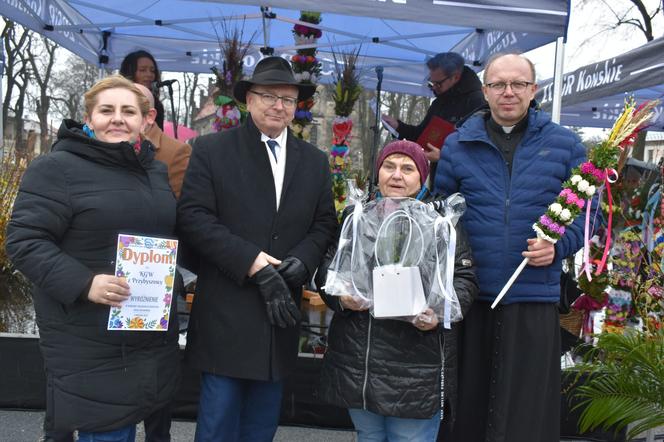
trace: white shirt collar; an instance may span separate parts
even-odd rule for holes
[[[286,152],[287,136],[288,132],[286,127],[279,136],[275,138],[271,138],[261,132],[261,138],[266,150],[266,154],[269,159],[274,180],[275,190],[275,199],[277,211],[279,207],[285,173],[285,167],[287,151]],[[277,160],[272,154],[267,144],[269,139],[274,139],[279,145],[277,156]]]
[[[510,134],[516,126],[517,125],[514,125],[510,126],[501,126],[505,134]]]
[[[288,131],[287,128],[284,128],[280,135],[275,138],[271,138],[261,132],[261,141],[265,144],[268,140],[273,139],[279,144],[280,150],[285,150],[287,141],[287,135]]]

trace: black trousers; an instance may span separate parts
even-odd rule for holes
[[[458,407],[452,434],[445,442],[558,442],[560,430],[560,401],[561,389],[559,312],[555,303],[519,303],[500,306],[491,311],[489,302],[476,302],[464,319],[460,330]]]

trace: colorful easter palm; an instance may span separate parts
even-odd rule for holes
[[[591,199],[597,190],[606,187],[609,210],[607,236],[604,253],[595,274],[600,274],[605,265],[611,240],[612,204],[610,184],[616,180],[627,159],[631,147],[638,132],[644,128],[653,116],[653,108],[659,103],[657,100],[644,103],[637,107],[633,99],[627,101],[623,111],[616,121],[608,138],[591,148],[588,153],[588,160],[572,170],[570,178],[562,184],[562,189],[557,198],[533,226],[538,238],[554,244],[563,236],[568,226],[586,209],[584,260],[584,270],[590,279],[591,268],[588,256],[590,205]],[[528,258],[524,258],[492,304],[492,309],[500,302],[528,262]]]

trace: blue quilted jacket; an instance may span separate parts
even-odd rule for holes
[[[521,253],[527,249],[527,238],[536,238],[532,225],[553,201],[561,190],[561,185],[570,175],[571,170],[586,159],[586,149],[574,133],[552,122],[549,114],[530,108],[526,131],[514,154],[511,177],[502,154],[489,138],[485,126],[485,115],[478,114],[472,117],[447,139],[437,169],[435,183],[436,192],[446,194],[460,192],[465,196],[468,207],[463,219],[470,240],[480,285],[479,300],[492,302],[522,260]],[[559,302],[561,260],[583,246],[583,216],[579,216],[555,246],[555,260],[550,266],[540,267],[526,266],[502,302],[506,304],[518,302]]]

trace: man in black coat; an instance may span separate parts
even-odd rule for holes
[[[429,77],[427,84],[436,97],[430,106],[422,122],[417,125],[407,124],[393,117],[386,115],[382,116],[383,120],[399,133],[399,138],[416,141],[425,129],[434,115],[454,125],[461,121],[478,109],[486,105],[482,90],[482,84],[475,72],[464,64],[464,58],[459,54],[451,52],[437,54],[426,62],[429,72]],[[428,159],[431,163],[430,168],[432,181],[441,152],[441,146],[428,145],[424,147]]]
[[[178,205],[178,226],[181,236],[199,255],[198,283],[189,326],[186,360],[202,372],[196,441],[272,441],[278,424],[283,378],[293,370],[296,360],[300,318],[299,307],[302,285],[311,277],[333,237],[337,225],[327,158],[323,152],[294,136],[286,127],[294,115],[297,101],[313,96],[315,85],[298,85],[288,63],[280,57],[267,57],[257,64],[252,79],[239,82],[234,88],[235,99],[246,104],[251,117],[240,128],[197,138]]]

